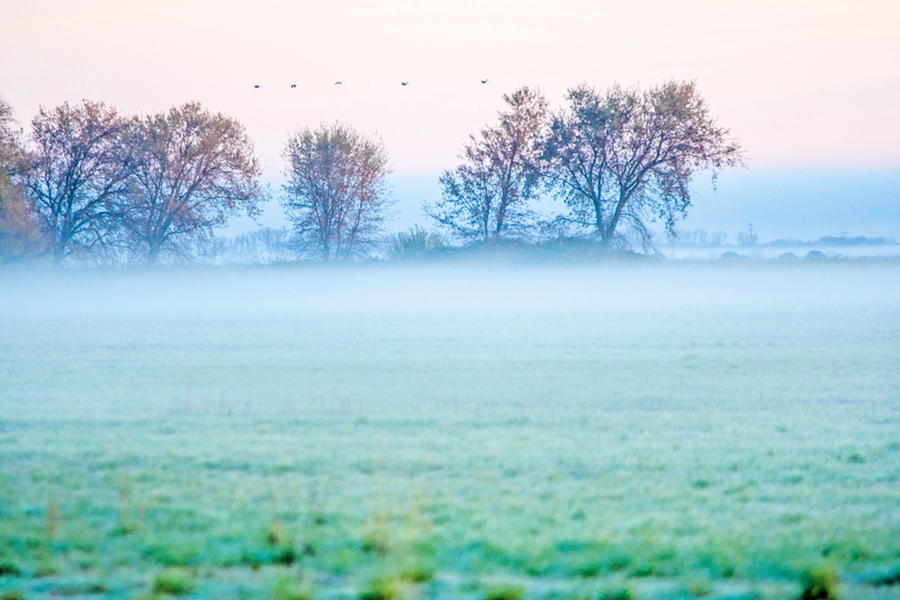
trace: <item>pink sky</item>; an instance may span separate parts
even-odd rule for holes
[[[162,0],[0,0],[0,93],[13,104],[21,121],[28,121],[39,107],[86,98],[104,100],[127,112],[152,112],[193,99],[238,118],[248,127],[269,177],[278,177],[282,167],[280,152],[289,131],[323,121],[341,120],[383,136],[398,174],[433,173],[452,166],[467,135],[494,118],[502,94],[524,84],[541,87],[553,106],[560,104],[567,87],[584,82],[600,87],[616,82],[647,85],[669,78],[696,79],[713,112],[746,148],[752,167],[900,167],[900,3],[895,0],[750,0],[738,3],[719,0],[608,2],[567,0],[533,1],[316,0],[312,1]]]

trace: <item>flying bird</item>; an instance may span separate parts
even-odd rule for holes
[[[484,80],[480,80],[482,84],[487,84],[489,80],[487,79],[482,79]]]
[[[401,82],[402,87],[403,86],[407,86],[409,82],[407,81],[405,82]]]
[[[295,84],[291,84],[290,88],[293,89],[297,87],[297,85]]]
[[[258,89],[262,86],[258,85],[254,85],[254,89]]]
[[[335,85],[341,85],[342,83],[341,81],[337,81],[336,80]]]

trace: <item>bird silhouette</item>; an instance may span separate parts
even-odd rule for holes
[[[407,86],[409,82],[408,81],[406,82],[401,82],[402,87],[403,86]]]
[[[290,88],[293,89],[297,87],[297,85],[295,84],[291,84]]]
[[[341,81],[337,81],[336,80],[335,85],[341,85],[342,83]]]
[[[484,84],[488,83],[489,80],[487,79],[482,79],[484,80],[480,80],[482,84]]]
[[[254,89],[258,89],[262,86],[258,85],[254,85]]]

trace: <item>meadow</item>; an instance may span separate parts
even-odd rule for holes
[[[401,598],[515,599],[799,598],[806,579],[835,577],[841,598],[900,598],[900,263],[843,261],[816,263],[665,263],[550,266],[488,265],[296,267],[61,274],[0,272],[0,584],[4,598],[154,598],[158,597],[393,600]]]

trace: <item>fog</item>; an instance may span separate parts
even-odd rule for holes
[[[382,504],[399,516],[383,525],[394,539],[405,539],[414,506],[433,547],[434,598],[479,599],[463,582],[496,573],[522,582],[531,598],[545,598],[549,579],[573,599],[587,580],[579,566],[588,552],[616,552],[629,570],[601,566],[590,576],[599,586],[624,579],[648,600],[690,596],[674,592],[684,576],[701,572],[713,597],[795,598],[796,558],[820,559],[824,548],[836,547],[836,563],[849,580],[847,597],[875,597],[855,574],[900,554],[895,488],[900,459],[896,437],[900,413],[900,261],[668,261],[625,259],[591,264],[496,262],[379,263],[130,270],[0,270],[0,479],[0,524],[22,551],[17,569],[30,574],[48,543],[34,551],[23,542],[59,524],[61,544],[86,539],[90,558],[125,557],[125,566],[106,570],[112,597],[130,597],[167,564],[188,565],[201,597],[272,597],[273,569],[288,572],[265,537],[274,522],[312,549],[297,562],[326,598],[359,598],[372,572],[405,559],[401,542],[384,557],[361,548]],[[22,588],[39,591],[85,579],[83,568],[63,561],[61,578],[19,577]],[[529,561],[535,548],[557,571],[536,575]],[[711,573],[702,561],[710,556],[729,569]],[[654,564],[652,578],[636,568]],[[660,548],[678,548],[661,560]],[[334,556],[345,560],[335,576]]]
[[[236,316],[387,315],[572,314],[647,311],[687,311],[710,308],[814,309],[842,306],[896,306],[900,301],[900,265],[895,261],[798,263],[755,262],[751,263],[629,261],[590,265],[483,263],[412,264],[306,265],[132,270],[0,271],[0,318],[81,317],[173,317]]]

